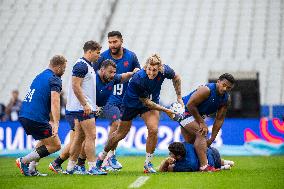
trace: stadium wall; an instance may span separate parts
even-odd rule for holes
[[[284,122],[277,118],[270,119],[264,118],[259,119],[226,119],[213,145],[218,148],[222,155],[265,155],[284,154]],[[37,142],[30,136],[27,136],[24,131],[19,122],[0,122],[0,156],[13,156],[26,153],[32,149]],[[147,129],[143,121],[139,120],[134,121],[130,132],[124,140],[119,143],[119,147],[117,151],[118,155],[144,155],[147,132]],[[158,141],[156,155],[168,155],[167,148],[168,144],[174,141],[183,141],[182,137],[180,133],[180,129],[178,123],[171,121],[161,121],[159,125]],[[100,151],[107,140],[109,122],[105,120],[98,120],[96,124],[97,126],[97,136],[96,143],[98,152]],[[59,134],[62,144],[67,144],[69,140],[69,124],[65,121],[61,121],[59,130]],[[209,134],[211,133],[213,120],[208,118],[207,123],[209,127]]]

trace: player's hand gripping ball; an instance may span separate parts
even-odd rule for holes
[[[174,112],[178,114],[183,114],[185,112],[185,108],[179,103],[177,102],[175,102],[171,104],[170,109]]]

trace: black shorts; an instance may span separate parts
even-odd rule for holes
[[[23,127],[27,135],[32,135],[32,136],[35,140],[39,140],[47,138],[52,136],[52,128],[50,124],[48,123],[43,123],[37,122],[20,116],[19,121]]]
[[[129,121],[134,119],[137,115],[141,115],[146,112],[150,111],[152,109],[146,108],[148,107],[138,108],[134,108],[122,107],[122,114],[121,121]]]

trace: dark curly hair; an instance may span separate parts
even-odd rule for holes
[[[185,147],[184,147],[183,143],[179,142],[175,142],[171,143],[168,147],[169,151],[175,155],[176,156],[180,155],[181,157],[185,157],[186,153]]]
[[[220,82],[221,81],[225,79],[229,81],[230,83],[235,84],[235,80],[233,76],[232,75],[228,73],[226,73],[222,74],[219,78]]]

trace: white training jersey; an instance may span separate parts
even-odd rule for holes
[[[95,113],[96,109],[96,74],[93,68],[87,61],[82,58],[79,58],[76,63],[75,65],[78,63],[82,63],[82,62],[86,64],[88,68],[88,71],[83,80],[81,87],[84,95],[87,102],[91,107],[91,108]],[[76,112],[83,111],[83,106],[82,106],[74,93],[73,89],[72,88],[72,77],[71,75],[69,82],[67,92],[67,99],[66,110],[72,112]]]

